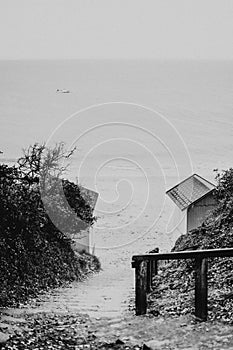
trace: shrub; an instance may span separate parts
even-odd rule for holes
[[[0,261],[1,265],[0,274],[0,306],[16,304],[20,301],[24,301],[31,295],[35,295],[39,290],[57,286],[69,281],[79,278],[88,271],[100,268],[97,259],[85,253],[76,255],[71,248],[71,239],[67,238],[66,232],[55,226],[45,206],[56,208],[60,205],[61,221],[68,216],[73,218],[73,224],[69,222],[67,231],[77,229],[77,218],[87,225],[91,225],[94,221],[92,210],[82,197],[78,186],[67,180],[61,180],[60,177],[65,168],[59,166],[59,161],[68,155],[64,153],[64,145],[59,144],[52,150],[36,144],[28,149],[19,161],[17,166],[10,167],[4,164],[0,165]],[[53,186],[48,187],[42,201],[40,179],[45,186],[46,181],[50,181]],[[59,197],[58,189],[61,190],[58,183],[62,186],[63,196]]]

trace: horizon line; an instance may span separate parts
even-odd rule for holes
[[[231,58],[190,58],[186,57],[178,58],[156,58],[158,57],[153,58],[141,57],[143,58],[138,57],[134,58],[123,58],[125,57],[120,58],[102,57],[104,58],[99,57],[95,58],[89,57],[85,58],[55,58],[57,57],[52,58],[48,58],[44,57],[40,58],[35,58],[31,57],[33,58],[0,58],[0,62],[3,61],[141,61],[139,62],[147,61],[151,61],[168,62],[172,61],[185,62],[202,61],[221,62],[219,61],[229,62],[233,61],[233,57]]]

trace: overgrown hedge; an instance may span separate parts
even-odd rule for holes
[[[209,249],[233,247],[233,169],[232,168],[216,175],[217,186],[215,195],[218,203],[217,207],[206,220],[202,226],[185,235],[180,236],[174,245],[173,251],[191,250],[200,249]],[[154,290],[150,297],[150,311],[156,315],[177,315],[189,313],[194,311],[194,265],[192,260],[182,260],[178,261],[172,261],[160,267],[158,276],[154,280]],[[209,319],[218,319],[233,324],[233,292],[232,288],[233,282],[233,258],[214,258],[209,260],[208,275],[208,281],[209,295],[208,299],[209,315]]]
[[[6,165],[0,165],[0,270],[0,306],[16,305],[20,302],[24,302],[30,296],[35,296],[39,291],[58,286],[64,283],[79,279],[89,271],[98,270],[100,267],[98,259],[86,253],[78,254],[73,251],[71,247],[71,241],[62,231],[55,227],[48,214],[41,199],[40,186],[36,177],[27,176],[17,167],[10,167]],[[65,179],[62,183],[67,200],[75,215],[88,224],[92,224],[94,220],[92,210],[82,197],[77,186]],[[51,206],[56,202],[56,191],[51,191],[47,193],[47,199],[50,200]],[[64,209],[64,216],[67,209]]]

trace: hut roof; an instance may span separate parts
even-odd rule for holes
[[[183,181],[167,191],[166,193],[175,203],[181,210],[185,210],[186,209],[195,202],[197,201],[211,192],[215,189],[215,185],[200,176],[196,174],[193,174],[193,175],[184,180]]]

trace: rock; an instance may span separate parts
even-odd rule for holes
[[[123,345],[124,343],[124,341],[118,338],[115,343],[119,345]]]
[[[10,334],[6,333],[0,332],[0,346],[5,345],[3,344],[7,344],[6,343],[10,338]]]
[[[160,350],[161,348],[161,346],[169,345],[169,341],[167,340],[151,340],[143,344],[143,348],[141,349],[146,350]]]

